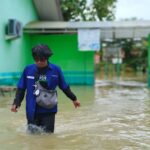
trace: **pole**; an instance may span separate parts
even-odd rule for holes
[[[148,36],[148,88],[150,88],[150,33]]]
[[[116,45],[117,53],[117,77],[120,77],[120,68],[119,55],[119,49]]]
[[[108,79],[108,57],[105,62],[105,66],[104,64],[105,68],[104,70],[106,71],[104,71],[105,73],[105,79]]]

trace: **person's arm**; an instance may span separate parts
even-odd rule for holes
[[[71,90],[69,86],[64,90],[63,91],[67,97],[71,99],[72,100],[75,107],[75,108],[80,107],[80,103],[77,99],[77,98]]]
[[[69,86],[64,90],[63,91],[67,97],[71,99],[73,101],[77,100],[77,98],[71,90]]]
[[[18,83],[18,85],[15,96],[13,103],[11,107],[11,111],[13,112],[17,112],[19,107],[21,106],[21,103],[23,99],[25,94],[26,85],[26,81],[25,78],[26,80],[25,72],[25,68],[20,79]]]
[[[15,98],[12,105],[11,111],[13,112],[17,112],[18,109],[21,105],[21,103],[23,99],[25,94],[25,90],[24,89],[20,89],[18,88],[16,92]]]
[[[77,99],[77,98],[74,94],[69,87],[69,86],[66,82],[63,74],[60,68],[58,69],[59,75],[59,86],[60,88],[66,95],[68,97],[72,100],[75,107],[75,108],[80,107],[80,103]]]

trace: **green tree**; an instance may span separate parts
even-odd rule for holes
[[[115,18],[114,13],[116,5],[115,7],[115,5],[117,0],[94,0],[93,3],[93,11],[96,10],[96,15],[99,19],[100,20],[114,20]]]
[[[113,20],[115,18],[114,15],[115,5],[117,0],[91,0],[91,5],[89,5],[87,4],[87,0],[61,0],[61,7],[63,14],[64,20],[67,21],[73,20],[74,21],[85,21],[106,20]]]
[[[124,40],[124,44],[123,42],[122,47],[125,52],[125,54],[124,63],[135,70],[135,71],[139,68],[147,67],[148,57],[148,49],[147,45],[143,44],[143,42],[142,41],[138,41],[140,42],[140,46],[137,46],[135,41],[131,40]]]

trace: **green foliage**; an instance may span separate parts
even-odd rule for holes
[[[63,16],[65,20],[65,21],[72,20],[80,20],[80,18],[81,16],[84,20],[85,15],[84,17],[84,12],[86,8],[86,0],[61,0],[61,6],[63,14]]]
[[[114,20],[115,18],[114,13],[116,0],[94,0],[93,3],[93,9],[96,9],[97,17],[98,15],[99,20],[105,20],[103,19],[108,20]]]
[[[139,68],[145,68],[147,67],[148,57],[148,47],[146,45],[142,44],[142,41],[140,47],[137,47],[134,41],[132,40],[125,40],[123,45],[122,46],[123,50],[125,51],[125,55],[124,62],[126,64],[130,67],[134,69],[135,71]]]
[[[91,5],[87,5],[87,0],[61,0],[61,7],[63,14],[64,20],[67,21],[71,20],[76,21],[87,21],[104,20],[112,20],[116,17],[114,17],[115,4],[117,0],[93,0],[93,3]]]

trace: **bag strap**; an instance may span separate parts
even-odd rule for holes
[[[45,73],[45,74],[43,74],[44,75],[46,76],[46,71],[47,68],[45,68],[45,70],[41,73],[40,74],[40,71],[37,67],[34,75],[35,79],[35,83],[38,82],[39,82],[42,87],[48,90],[48,83],[45,81],[42,82],[42,80],[40,83],[39,79],[40,75],[43,75],[41,74],[44,73]]]

